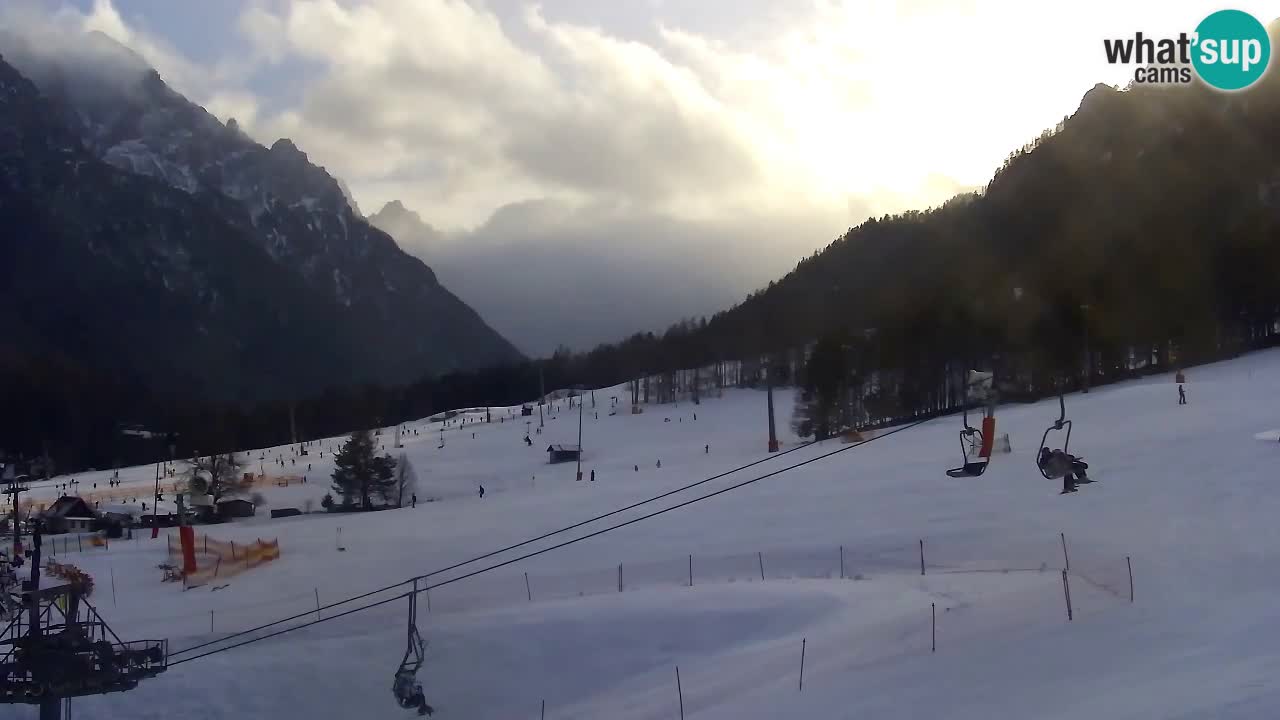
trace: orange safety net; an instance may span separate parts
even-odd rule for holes
[[[197,566],[195,571],[183,576],[184,587],[197,587],[218,580],[232,577],[250,569],[263,565],[279,558],[281,554],[278,539],[264,541],[260,539],[248,544],[217,540],[204,534],[195,534],[194,539]],[[171,566],[182,567],[182,545],[170,534],[168,550]]]

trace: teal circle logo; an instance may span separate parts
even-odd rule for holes
[[[1271,54],[1270,39],[1264,25],[1251,15],[1240,10],[1221,10],[1206,17],[1196,28],[1197,38],[1192,60],[1197,73],[1206,83],[1215,88],[1228,91],[1241,90],[1254,84],[1267,70]]]

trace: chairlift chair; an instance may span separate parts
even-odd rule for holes
[[[413,589],[408,595],[409,607],[406,650],[399,667],[394,676],[392,691],[399,705],[406,709],[416,709],[419,716],[434,714],[434,709],[426,702],[421,683],[416,680],[417,673],[425,662],[425,643],[416,625],[417,604],[416,604],[418,587],[416,579],[413,584]]]
[[[1065,418],[1065,401],[1063,395],[1059,393],[1060,417],[1044,432],[1036,460],[1037,467],[1041,475],[1047,479],[1062,479],[1068,475],[1075,476],[1075,484],[1087,484],[1095,482],[1087,476],[1088,465],[1081,458],[1070,454],[1070,440],[1073,421]],[[1051,450],[1048,444],[1048,437],[1051,432],[1065,430],[1066,434],[1063,440],[1063,446],[1058,450]],[[1064,492],[1070,491],[1064,487]]]
[[[962,451],[963,464],[959,467],[946,470],[946,474],[951,478],[972,477],[977,477],[983,474],[989,464],[989,458],[974,454],[974,448],[982,448],[984,444],[981,430],[970,426],[967,420],[967,402],[963,408],[963,418],[964,428],[959,434],[960,444]]]
[[[1042,476],[1047,479],[1060,479],[1068,472],[1070,468],[1053,467],[1046,461],[1052,452],[1048,445],[1047,440],[1050,432],[1066,430],[1066,432],[1061,450],[1064,454],[1069,454],[1069,445],[1072,427],[1072,421],[1065,418],[1065,403],[1064,396],[1059,392],[1060,416],[1044,432],[1037,457],[1037,467]]]

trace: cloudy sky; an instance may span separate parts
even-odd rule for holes
[[[721,308],[869,216],[937,204],[963,189],[984,185],[1006,154],[1075,110],[1082,94],[1097,82],[1124,84],[1132,71],[1105,64],[1101,39],[1193,29],[1214,3],[1173,0],[1042,2],[1038,0],[488,0],[42,0],[13,0],[59,21],[104,32],[143,54],[171,85],[224,120],[232,116],[261,143],[288,135],[315,160],[346,181],[366,214],[397,198],[442,232],[433,242],[487,246],[540,241],[549,252],[620,252],[669,258],[678,283],[708,285],[709,291],[658,312],[651,326]],[[414,248],[428,260],[448,247]],[[623,316],[612,335],[635,330]],[[1260,13],[1259,2],[1239,6]],[[608,338],[572,338],[574,344]]]

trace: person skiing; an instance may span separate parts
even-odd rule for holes
[[[1179,405],[1186,405],[1187,403],[1185,391],[1183,384],[1179,384],[1178,387],[1179,401]]]
[[[415,493],[411,495],[411,508],[416,508],[416,504],[417,500],[416,493]]]
[[[595,480],[595,471],[593,468],[590,473],[590,482],[594,482]]]
[[[483,486],[484,485],[479,485],[479,496],[482,500],[486,492]]]

